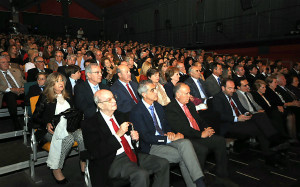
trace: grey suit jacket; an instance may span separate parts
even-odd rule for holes
[[[57,71],[58,67],[58,65],[55,60],[55,58],[51,58],[49,64],[48,63],[48,68],[54,71]],[[62,65],[65,66],[66,64],[66,63],[63,59],[62,61]]]
[[[205,89],[208,95],[208,97],[214,96],[215,95],[221,91],[221,88],[218,83],[216,79],[215,79],[213,75],[210,75],[206,80],[204,85],[205,87]]]
[[[249,111],[252,112],[250,109],[250,107],[247,101],[247,99],[243,93],[239,90],[236,91],[236,92],[241,103],[244,108]],[[257,104],[253,98],[252,94],[248,92],[247,94],[253,104],[257,111],[258,110],[262,110],[262,107]]]
[[[24,87],[24,83],[26,82],[22,76],[22,74],[20,70],[19,69],[11,68],[9,70],[10,72],[13,76],[19,86],[20,87]],[[7,81],[6,80],[3,74],[2,73],[1,71],[0,74],[0,109],[2,106],[3,95],[4,95],[6,90],[8,87]]]

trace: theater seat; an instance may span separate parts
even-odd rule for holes
[[[49,152],[51,143],[49,142],[45,143],[42,147],[42,149],[48,152]],[[78,145],[79,144],[75,141],[72,147],[77,147]]]

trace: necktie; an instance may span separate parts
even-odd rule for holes
[[[196,130],[200,131],[200,129],[195,119],[194,119],[186,105],[183,105],[183,107],[184,111],[192,126],[192,128],[194,128]]]
[[[123,147],[125,151],[125,152],[131,161],[137,163],[137,159],[136,156],[132,150],[129,144],[124,136],[121,137],[121,142]],[[119,128],[113,119],[112,117],[110,120],[112,123],[113,127],[116,133],[117,131],[118,133]]]
[[[96,92],[99,90],[99,85],[97,85],[93,87]]]
[[[40,86],[41,91],[43,91],[44,87],[45,86]]]
[[[229,96],[229,101],[231,105],[234,110],[235,113],[237,117],[241,114],[240,113],[237,107],[232,100],[231,96],[230,98]]]
[[[3,72],[8,82],[12,88],[19,88],[17,86],[10,75],[8,74],[6,73],[8,72]]]
[[[217,78],[219,86],[221,86],[221,81],[219,77]]]
[[[254,105],[251,101],[249,97],[247,92],[244,92],[245,95],[248,101],[252,107],[254,111],[257,111],[256,107]]]
[[[201,98],[207,98],[203,88],[199,79],[198,78],[197,82],[200,88],[200,92]]]
[[[128,82],[126,85],[126,86],[129,92],[135,103],[138,103],[138,101],[134,94],[133,93],[133,92],[129,86]]]
[[[158,123],[157,118],[154,112],[154,108],[152,104],[149,108],[151,110],[151,114],[154,124],[156,131],[162,136],[164,136],[164,132],[162,130],[159,126]]]

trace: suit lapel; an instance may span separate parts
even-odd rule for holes
[[[101,134],[108,135],[112,135],[112,134],[109,128],[107,123],[105,121],[100,112],[97,112],[96,117],[98,124],[97,122],[96,128],[100,133]]]
[[[86,90],[88,95],[85,97],[91,100],[93,100],[93,97],[94,97],[92,89],[89,84],[88,81],[85,81],[83,84]],[[95,101],[91,101],[93,102]]]

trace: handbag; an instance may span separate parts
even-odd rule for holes
[[[83,113],[79,110],[74,108],[70,108],[66,110],[57,115],[54,116],[52,120],[52,125],[54,129],[60,121],[60,117],[63,116],[66,118],[67,122],[67,131],[69,132],[73,132],[80,128],[80,124],[83,119]]]

